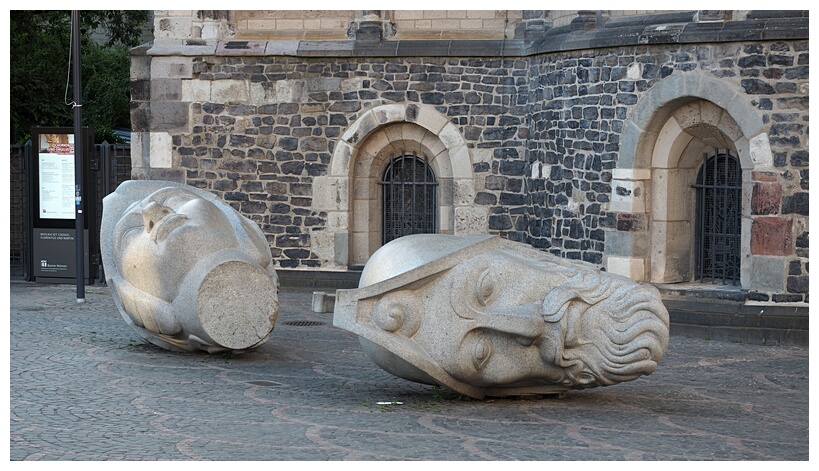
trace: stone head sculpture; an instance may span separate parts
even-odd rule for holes
[[[274,326],[278,311],[278,282],[267,241],[258,226],[207,192],[190,186],[164,181],[126,181],[104,199],[100,239],[105,277],[123,317],[142,337],[158,346],[174,351],[204,350],[208,352],[241,351],[253,348],[265,342]]]
[[[653,372],[668,346],[669,317],[656,289],[601,271],[591,264],[563,259],[522,244],[491,236],[412,235],[397,239],[378,249],[365,266],[358,289],[337,291],[333,325],[357,334],[366,355],[386,371],[412,381],[445,386],[472,397],[557,393],[568,390],[608,385],[635,379]]]

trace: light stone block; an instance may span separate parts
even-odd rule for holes
[[[651,221],[651,254],[649,263],[650,267],[650,283],[670,283],[691,281],[693,274],[693,267],[692,246],[693,232],[692,223],[686,220],[669,222],[661,221]]]
[[[410,124],[409,125],[402,126],[402,133],[404,140],[416,143],[421,143],[424,139],[428,133],[424,128],[419,126]]]
[[[334,237],[334,233],[328,230],[324,230],[322,231],[314,231],[310,233],[311,243],[311,251],[316,254],[323,266],[327,262],[333,262],[335,250]]]
[[[441,205],[439,208],[439,231],[442,233],[452,234],[454,226],[454,207],[447,205]]]
[[[193,77],[193,59],[188,57],[153,57],[151,64],[151,80],[166,79],[189,79]]]
[[[184,80],[181,84],[182,88],[181,95],[181,101],[188,102],[198,102],[202,103],[211,101],[211,82],[202,80]]]
[[[620,275],[636,281],[642,281],[645,277],[645,259],[639,258],[608,256],[606,264],[607,272],[613,274]]]
[[[563,259],[523,244],[488,235],[452,236],[433,234],[404,236],[383,246],[371,256],[362,273],[358,290],[337,290],[332,324],[358,335],[365,354],[383,370],[409,381],[444,386],[473,398],[535,394],[559,394],[568,390],[610,385],[654,373],[669,343],[669,316],[655,287],[640,285],[624,277],[604,272],[588,263]]]
[[[295,56],[298,52],[299,41],[291,40],[271,40],[267,42],[265,49],[265,55],[272,55]]]
[[[375,180],[371,178],[354,178],[354,196],[355,200],[367,200],[374,199],[375,195]]]
[[[379,151],[384,148],[392,146],[391,145],[392,142],[388,137],[386,133],[383,129],[381,129],[374,132],[367,138],[366,149],[362,149],[362,152],[371,150],[377,153]]]
[[[312,302],[311,307],[312,312],[319,313],[329,313],[333,312],[334,307],[335,303],[335,293],[317,292],[313,292]]]
[[[160,347],[173,351],[240,352],[255,348],[267,341],[278,314],[278,283],[268,243],[258,226],[206,191],[179,183],[153,180],[130,180],[120,185],[117,190],[104,198],[100,245],[106,281],[124,320],[143,338]]]
[[[469,150],[465,144],[449,148],[449,160],[452,166],[451,175],[455,178],[464,178],[469,179],[473,178],[473,166]]]
[[[132,168],[142,168],[150,166],[150,133],[146,132],[131,132],[131,164]]]
[[[361,230],[365,228],[369,228],[369,222],[371,218],[370,209],[370,202],[367,200],[355,200],[353,203],[353,227]]]
[[[415,121],[417,124],[433,134],[439,134],[446,124],[450,124],[448,119],[434,108],[426,105],[418,105],[418,115]]]
[[[371,109],[363,114],[359,119],[352,123],[342,136],[342,139],[351,145],[357,147],[370,131],[376,128],[378,123]]]
[[[773,166],[773,158],[767,133],[761,133],[750,139],[750,156],[755,168],[760,169],[769,168]]]
[[[451,179],[453,174],[452,161],[449,154],[440,154],[429,162],[439,181]]]
[[[492,163],[494,156],[494,149],[488,148],[477,148],[472,150],[472,155],[475,163]]]
[[[247,103],[250,99],[250,90],[249,83],[244,80],[217,80],[212,82],[211,87],[211,99],[214,103],[231,104],[242,104]]]
[[[352,242],[350,248],[352,264],[364,264],[369,258],[371,254],[369,247],[369,232],[354,232],[352,235]]]
[[[542,170],[543,166],[544,165],[540,162],[534,162],[531,166],[530,173],[530,177],[533,179],[539,179],[543,178]]]
[[[378,124],[384,124],[404,121],[406,116],[406,109],[404,105],[396,104],[390,104],[388,105],[383,105],[371,110],[373,116]]]
[[[781,292],[785,290],[784,281],[786,278],[786,261],[785,257],[768,256],[761,256],[751,255],[750,259],[752,267],[751,274],[751,283],[754,289],[763,292]]]
[[[651,203],[653,221],[677,221],[688,220],[692,217],[695,200],[695,191],[690,187],[697,175],[688,169],[655,169],[651,180],[652,190],[650,199]]]
[[[453,204],[456,206],[470,206],[474,204],[475,196],[475,191],[473,179],[454,179],[454,191]]]
[[[270,103],[269,94],[266,88],[260,83],[250,82],[248,89],[249,98],[248,100],[248,104],[255,105],[261,105]]]
[[[631,80],[637,80],[641,78],[642,72],[642,68],[640,63],[636,62],[633,62],[627,66],[627,78]]]
[[[336,143],[336,145],[330,165],[330,175],[334,177],[344,177],[348,175],[353,151],[353,147],[345,141],[342,140]]]
[[[337,210],[347,210],[349,199],[349,182],[348,178],[328,177],[324,181],[327,185],[313,185],[314,193],[314,200],[313,202],[315,210],[326,210],[330,211]]]
[[[409,124],[406,123],[395,123],[384,127],[381,131],[383,131],[387,137],[390,142],[401,142],[403,139],[403,128]]]
[[[438,134],[442,142],[447,148],[451,150],[461,146],[465,147],[466,143],[457,127],[448,122],[441,130]]]
[[[334,236],[334,241],[335,253],[334,262],[339,266],[346,267],[349,262],[349,237],[347,233],[341,233],[337,232],[333,234]]]
[[[609,210],[614,212],[643,213],[646,209],[646,189],[643,181],[638,181],[620,180],[612,179],[611,183],[612,191],[609,208]]]
[[[488,230],[488,208],[475,206],[459,207],[454,209],[454,235],[480,234],[485,234]]]
[[[672,116],[664,125],[659,133],[658,138],[654,146],[651,166],[657,168],[674,168],[678,165],[676,161],[671,162],[669,159],[677,159],[684,151],[690,141],[694,139],[691,135],[685,133],[682,129],[677,121]]]
[[[423,146],[428,150],[430,158],[434,158],[438,156],[442,153],[446,151],[446,148],[437,135],[427,132],[422,139],[421,144]]]
[[[150,132],[150,156],[149,160],[151,168],[172,168],[172,138],[169,133],[159,132]]]
[[[193,22],[191,16],[181,16],[175,17],[156,18],[154,24],[154,37],[157,39],[174,39],[179,40],[190,39],[191,35]]]

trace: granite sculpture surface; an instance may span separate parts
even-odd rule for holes
[[[561,393],[568,390],[610,385],[653,373],[666,350],[669,339],[669,317],[656,288],[635,283],[627,278],[603,272],[593,264],[564,259],[516,242],[489,235],[460,236],[426,234],[401,237],[381,247],[366,263],[358,289],[336,291],[333,325],[357,334],[365,354],[384,370],[411,381],[444,386],[471,397]]]
[[[122,183],[117,190],[104,198],[100,240],[105,278],[123,317],[130,326],[149,342],[172,351],[240,352],[257,347],[267,340],[278,316],[278,280],[267,241],[258,226],[207,191],[174,182],[133,180]]]

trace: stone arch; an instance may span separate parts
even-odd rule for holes
[[[427,158],[439,182],[438,226],[441,233],[455,234],[487,231],[488,214],[474,208],[475,187],[471,156],[465,141],[459,130],[447,118],[436,111],[433,107],[421,104],[389,104],[377,106],[365,112],[349,127],[336,144],[329,166],[329,175],[315,179],[313,185],[314,209],[327,213],[327,224],[324,230],[313,232],[311,237],[314,249],[322,259],[323,266],[342,268],[363,265],[372,253],[380,247],[381,205],[378,182],[391,155],[406,152],[415,152]]]
[[[728,149],[739,158],[743,175],[742,252],[741,285],[746,288],[750,283],[750,202],[752,170],[772,168],[772,156],[765,125],[758,111],[744,92],[725,82],[702,73],[695,72],[671,76],[655,86],[637,103],[621,138],[620,158],[612,176],[611,211],[620,213],[617,218],[645,221],[642,231],[612,231],[607,234],[606,261],[609,271],[626,275],[638,280],[655,283],[689,282],[692,274],[692,258],[694,207],[694,193],[691,187],[704,153],[719,149]]]

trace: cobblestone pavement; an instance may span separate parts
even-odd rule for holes
[[[242,355],[175,354],[147,344],[121,320],[106,286],[87,286],[85,304],[75,303],[75,286],[10,283],[10,460],[615,460],[809,460],[809,352],[807,348],[758,346],[672,336],[668,352],[656,374],[626,383],[556,396],[471,400],[444,389],[409,382],[382,371],[365,357],[355,336],[332,326],[331,314],[311,313],[311,292],[290,290],[280,293],[282,309],[270,341],[256,351]],[[403,404],[377,405],[391,400]]]

